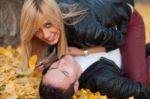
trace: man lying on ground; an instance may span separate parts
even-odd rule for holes
[[[93,92],[97,92],[98,91],[108,96],[108,98],[117,98],[122,99],[127,98],[131,96],[133,96],[137,99],[150,99],[150,88],[139,83],[130,80],[125,77],[124,77],[123,73],[120,69],[114,62],[109,59],[102,57],[96,62],[94,63],[84,71],[83,70],[81,66],[73,57],[69,55],[65,55],[65,56],[53,63],[46,71],[43,75],[42,79],[40,84],[39,91],[41,98],[42,99],[70,99],[73,95],[78,89],[83,88],[89,89]]]

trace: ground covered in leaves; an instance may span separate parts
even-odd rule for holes
[[[41,73],[33,72],[33,65],[35,62],[35,58],[37,58],[33,56],[30,61],[29,64],[30,66],[28,70],[24,71],[21,66],[21,48],[19,47],[15,49],[14,49],[9,46],[10,47],[4,48],[0,47],[0,99],[39,99],[38,90],[38,88],[41,76]],[[101,96],[99,92],[95,93],[91,93],[90,90],[83,90],[83,89],[79,91],[73,97],[73,99],[107,99],[107,97],[105,96]]]
[[[39,74],[40,73],[31,72],[33,71],[29,70],[24,71],[21,66],[21,58],[20,54],[21,52],[21,48],[19,47],[15,49],[10,48],[12,47],[8,47],[6,48],[0,48],[0,99],[37,99],[39,98],[38,93],[38,87],[40,79]]]
[[[18,47],[15,49],[14,49],[9,46],[9,47],[6,48],[0,47],[0,99],[39,99],[38,90],[38,88],[41,76],[41,73],[33,71],[34,70],[34,66],[37,58],[35,55],[30,58],[29,63],[29,69],[25,71],[23,69],[21,66],[21,49],[22,48]],[[82,89],[76,93],[73,97],[73,99],[107,99],[107,96],[101,96],[99,92],[93,93],[90,90],[86,89],[87,90]]]

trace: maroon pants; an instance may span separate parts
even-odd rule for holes
[[[125,42],[121,49],[123,65],[125,74],[128,78],[142,83],[147,85],[148,83],[148,74],[147,69],[148,64],[145,56],[145,29],[143,20],[140,14],[135,10],[132,15],[129,23],[128,30],[125,37]]]

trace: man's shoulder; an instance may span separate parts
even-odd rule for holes
[[[81,78],[87,78],[92,76],[90,75],[93,75],[92,77],[96,77],[94,75],[98,75],[102,75],[102,73],[107,73],[105,72],[109,73],[113,73],[111,72],[116,73],[120,75],[122,75],[123,74],[120,68],[111,60],[104,57],[101,57],[98,61],[94,63],[89,67],[82,73]]]

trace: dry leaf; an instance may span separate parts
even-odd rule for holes
[[[5,49],[1,47],[0,48],[0,54],[2,54],[3,55],[5,51]]]
[[[32,72],[35,68],[35,65],[37,61],[37,55],[35,55],[31,56],[31,58],[29,60],[29,67]]]
[[[0,47],[0,99],[39,99],[38,91],[39,81],[40,83],[41,76],[38,75],[40,74],[36,74],[36,75],[30,71],[29,70],[23,71],[21,67],[21,48],[19,47],[16,49],[12,49],[10,45],[9,47],[6,48]],[[36,59],[33,59],[33,61],[36,61]],[[33,62],[32,64],[34,64]]]

